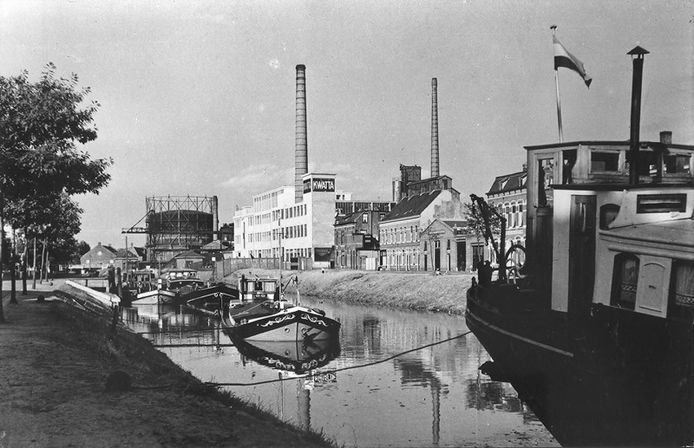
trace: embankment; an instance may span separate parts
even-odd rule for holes
[[[341,270],[313,270],[311,271],[284,271],[283,276],[286,280],[289,276],[298,275],[300,294],[314,296],[326,300],[332,300],[344,302],[442,312],[454,314],[463,314],[465,310],[465,294],[471,282],[473,275],[467,274],[451,274],[435,275],[431,273],[387,272],[376,272]],[[278,276],[278,271],[256,270],[250,271],[236,271],[224,280],[233,284],[240,275]],[[289,285],[288,292],[292,293],[293,285]]]
[[[105,447],[123,446],[144,447],[192,447],[227,446],[242,447],[275,446],[311,447],[330,446],[320,436],[304,432],[281,422],[273,416],[246,404],[232,396],[207,387],[156,349],[147,341],[120,324],[114,326],[110,310],[90,300],[83,292],[62,285],[59,291],[31,291],[28,296],[18,295],[19,305],[10,305],[6,294],[3,301],[7,323],[0,323],[0,357],[2,364],[0,381],[0,446],[9,448],[35,446]],[[37,301],[39,294],[47,297],[44,302]],[[117,370],[128,375],[111,376]],[[109,376],[119,380],[108,383]]]

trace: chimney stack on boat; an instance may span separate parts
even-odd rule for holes
[[[296,107],[295,142],[295,204],[303,201],[303,182],[302,178],[308,171],[307,133],[306,92],[305,65],[301,64],[296,66]]]
[[[430,177],[434,178],[439,176],[439,149],[438,126],[438,114],[437,91],[437,78],[432,78],[432,106],[431,129],[431,173]]]
[[[633,62],[632,94],[631,105],[630,140],[630,149],[629,180],[630,184],[635,185],[639,183],[638,157],[640,141],[640,117],[643,67],[644,55],[650,53],[639,45],[627,53],[632,56]]]
[[[673,144],[672,143],[672,131],[661,131],[660,134],[660,143],[667,145]]]

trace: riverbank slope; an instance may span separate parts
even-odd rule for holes
[[[405,272],[337,270],[312,270],[310,271],[283,271],[285,281],[295,274],[298,278],[298,287],[301,294],[319,297],[324,300],[333,300],[342,302],[442,312],[453,314],[465,314],[465,295],[474,275],[461,273],[436,275],[430,272]],[[279,271],[253,269],[237,271],[224,279],[227,283],[236,284],[237,278],[243,274],[247,276],[265,276],[278,277]],[[291,282],[287,289],[288,293],[294,293],[294,286]]]
[[[112,332],[110,314],[76,308],[53,297],[52,291],[30,291],[27,297],[18,293],[18,305],[8,304],[8,293],[3,300],[6,323],[0,323],[0,397],[0,448],[37,446],[109,447],[122,446],[145,447],[199,447],[220,446],[249,447],[266,446],[289,447],[324,447],[329,445],[318,436],[306,433],[281,422],[273,416],[246,405],[237,399],[208,388],[176,365],[144,339],[119,325]],[[132,380],[132,389],[122,382],[107,390],[107,377],[116,370],[127,373]],[[42,303],[36,300],[39,293],[48,299]]]

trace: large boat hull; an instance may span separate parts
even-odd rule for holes
[[[339,336],[340,323],[313,309],[299,306],[280,310],[272,314],[252,319],[240,319],[228,328],[236,337],[256,341],[315,341],[335,338]]]
[[[563,320],[549,314],[543,320],[528,324],[515,313],[505,313],[495,307],[486,307],[468,293],[467,324],[494,360],[494,365],[488,368],[493,378],[510,382],[561,444],[571,445],[687,445],[694,441],[694,411],[692,346],[694,341],[691,325],[667,323],[597,306],[590,316],[579,321]]]

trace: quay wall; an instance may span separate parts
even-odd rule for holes
[[[474,275],[462,273],[440,275],[418,272],[414,273],[382,271],[378,272],[350,270],[311,270],[309,271],[283,271],[283,277],[298,276],[298,288],[302,296],[318,297],[323,300],[332,300],[350,303],[442,312],[453,314],[463,314],[465,310],[465,295]],[[279,276],[279,271],[253,269],[238,271],[226,278],[233,283],[242,273],[263,276]],[[286,291],[290,294],[294,293],[291,284]]]

